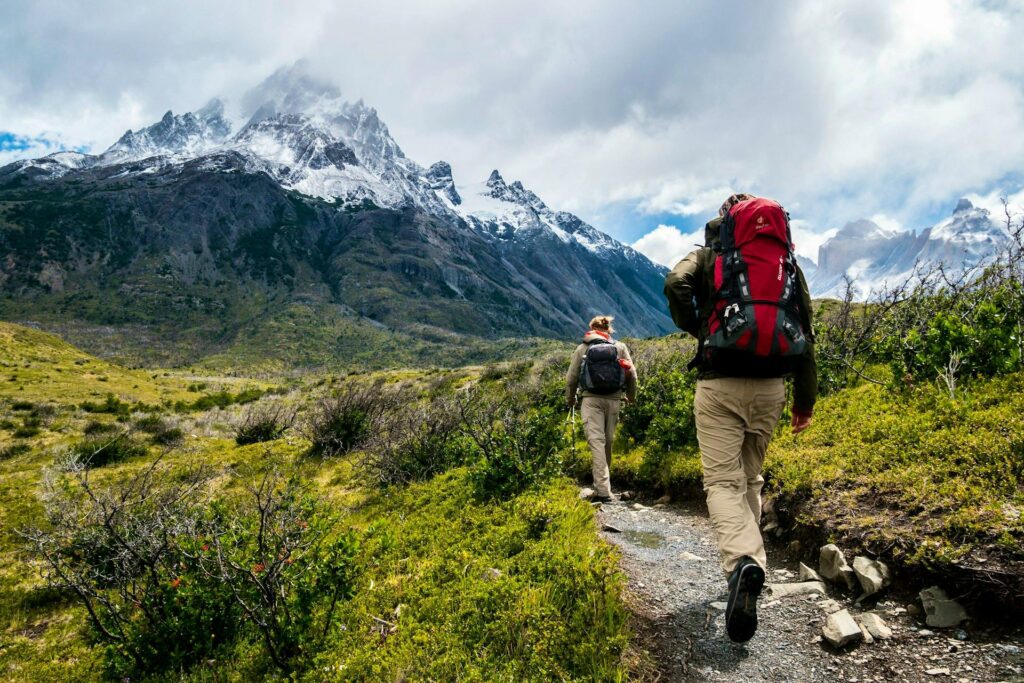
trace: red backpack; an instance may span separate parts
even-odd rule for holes
[[[721,374],[754,377],[780,376],[790,371],[792,358],[803,354],[807,346],[806,332],[803,328],[800,300],[795,253],[793,249],[788,215],[780,204],[770,199],[756,198],[735,204],[722,221],[715,259],[711,299],[708,303],[708,334],[699,352],[702,361]]]

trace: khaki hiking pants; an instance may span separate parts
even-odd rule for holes
[[[729,574],[743,556],[748,556],[766,569],[766,555],[759,527],[761,514],[762,465],[771,436],[780,418],[786,398],[784,379],[719,378],[698,381],[694,400],[697,435],[700,447],[705,489],[710,519],[716,534],[723,569]]]
[[[621,405],[621,397],[584,396],[581,403],[581,416],[587,441],[592,453],[592,470],[595,493],[600,496],[611,496],[610,469],[612,457],[612,448],[615,430]]]

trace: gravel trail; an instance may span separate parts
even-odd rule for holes
[[[897,600],[884,594],[879,603],[858,607],[852,598],[830,587],[830,596],[855,615],[869,609],[882,617],[893,631],[893,638],[851,646],[838,652],[821,642],[821,630],[828,612],[818,605],[828,598],[816,595],[776,597],[766,588],[759,603],[759,631],[749,643],[737,646],[728,640],[724,623],[725,583],[710,525],[703,506],[643,506],[636,503],[619,502],[600,506],[598,521],[604,537],[621,549],[621,565],[628,577],[627,599],[635,616],[634,624],[641,648],[648,652],[655,668],[642,674],[651,681],[789,681],[861,683],[867,681],[1024,681],[1024,627],[990,630],[967,622],[961,629],[930,629],[906,611],[915,609],[908,599]],[[788,563],[775,548],[769,547],[768,583],[798,582],[797,565]]]

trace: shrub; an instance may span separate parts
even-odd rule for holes
[[[0,461],[9,459],[28,452],[31,448],[26,444],[13,444],[0,449]]]
[[[287,672],[303,664],[303,657],[316,653],[336,616],[337,604],[351,596],[354,573],[353,559],[358,547],[352,535],[335,533],[336,518],[295,479],[285,479],[273,471],[243,484],[246,494],[239,499],[208,501],[210,472],[199,470],[173,475],[157,461],[128,479],[101,488],[92,482],[84,470],[46,477],[44,497],[46,524],[19,531],[43,565],[48,587],[69,592],[85,607],[92,636],[106,645],[102,654],[109,676],[121,679],[145,678],[165,672],[183,672],[211,657],[245,632],[255,636],[270,661]]]
[[[633,356],[640,380],[636,402],[625,406],[620,417],[620,435],[636,444],[645,444],[649,450],[660,451],[677,450],[696,442],[695,419],[693,413],[693,399],[695,388],[695,373],[686,370],[688,358],[679,348],[642,348]]]
[[[155,445],[169,447],[180,445],[184,439],[184,431],[180,427],[168,425],[166,428],[151,435],[151,442]]]
[[[243,445],[271,441],[281,437],[285,431],[291,427],[295,421],[296,411],[287,407],[279,401],[268,401],[259,403],[247,409],[242,418],[236,427],[235,438],[236,444]]]
[[[12,410],[17,411],[30,411],[35,407],[33,403],[28,401],[15,401],[12,405]]]
[[[79,406],[83,411],[93,413],[107,413],[116,415],[127,416],[130,412],[131,407],[130,404],[122,401],[112,394],[108,393],[102,403],[88,402],[84,402]]]
[[[489,395],[478,389],[460,397],[459,406],[464,428],[477,453],[471,473],[478,495],[484,498],[507,498],[541,484],[561,471],[561,459],[557,452],[563,444],[560,413],[546,407],[530,409],[527,405],[503,395]]]
[[[87,435],[104,434],[119,430],[117,426],[110,423],[90,420],[83,429],[83,433]]]
[[[120,432],[114,435],[108,434],[96,434],[88,436],[71,447],[70,454],[74,462],[84,468],[94,468],[144,455],[148,452],[146,447],[137,441],[126,432]]]
[[[39,418],[31,416],[25,416],[22,421],[22,425],[17,427],[12,434],[16,438],[30,438],[38,435],[41,431],[41,426],[42,422]]]
[[[398,390],[360,384],[347,384],[336,393],[322,396],[314,403],[302,428],[302,433],[311,443],[311,454],[323,457],[333,457],[345,454],[366,444],[375,431],[383,426],[385,418],[400,402]]]
[[[174,407],[176,411],[204,411],[216,408],[222,409],[234,404],[243,404],[256,401],[266,393],[259,389],[249,388],[235,394],[223,390],[202,396],[192,402],[180,401],[175,402]]]
[[[335,617],[338,603],[352,597],[356,572],[354,559],[359,546],[353,534],[333,534],[335,520],[296,476],[286,479],[275,470],[270,470],[254,481],[245,482],[246,495],[240,503],[233,505],[215,505],[209,552],[200,554],[203,571],[228,589],[248,623],[257,630],[272,662],[281,669],[295,668],[297,657],[314,653],[321,647]]]
[[[48,426],[52,423],[56,416],[58,411],[57,406],[47,403],[34,406],[29,415],[38,421],[38,424]]]
[[[409,406],[398,410],[369,440],[357,463],[364,476],[377,484],[390,485],[426,479],[436,474],[465,463],[473,451],[472,445],[464,434],[456,400],[450,396],[437,398],[422,407]]]
[[[107,646],[102,652],[109,675],[123,679],[171,669],[184,669],[209,656],[223,643],[234,636],[239,612],[228,589],[211,580],[200,570],[196,559],[180,541],[197,538],[203,527],[203,505],[198,493],[208,481],[207,473],[195,470],[184,477],[166,477],[166,471],[155,462],[126,481],[99,489],[82,470],[71,474],[70,481],[48,477],[44,499],[47,525],[21,531],[45,567],[44,575],[51,588],[69,591],[85,607],[93,635]]]
[[[180,444],[184,438],[184,432],[181,428],[157,414],[150,414],[134,421],[134,429],[150,434],[150,439],[153,444],[163,446],[174,446]]]

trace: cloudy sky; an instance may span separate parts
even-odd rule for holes
[[[178,112],[197,108],[214,95],[234,98],[280,66],[305,58],[351,97],[374,105],[408,155],[424,164],[448,159],[459,183],[476,182],[498,167],[507,180],[520,179],[555,208],[570,210],[666,264],[689,249],[705,222],[732,189],[779,198],[796,218],[798,250],[811,256],[830,230],[861,217],[918,230],[949,214],[960,195],[994,200],[1024,187],[1024,12],[1021,3],[992,0],[793,0],[789,2],[546,0],[498,3],[469,0],[183,2],[163,3],[18,0],[5,3],[0,62],[0,162],[66,148],[100,152],[125,131],[155,122],[168,108]]]

